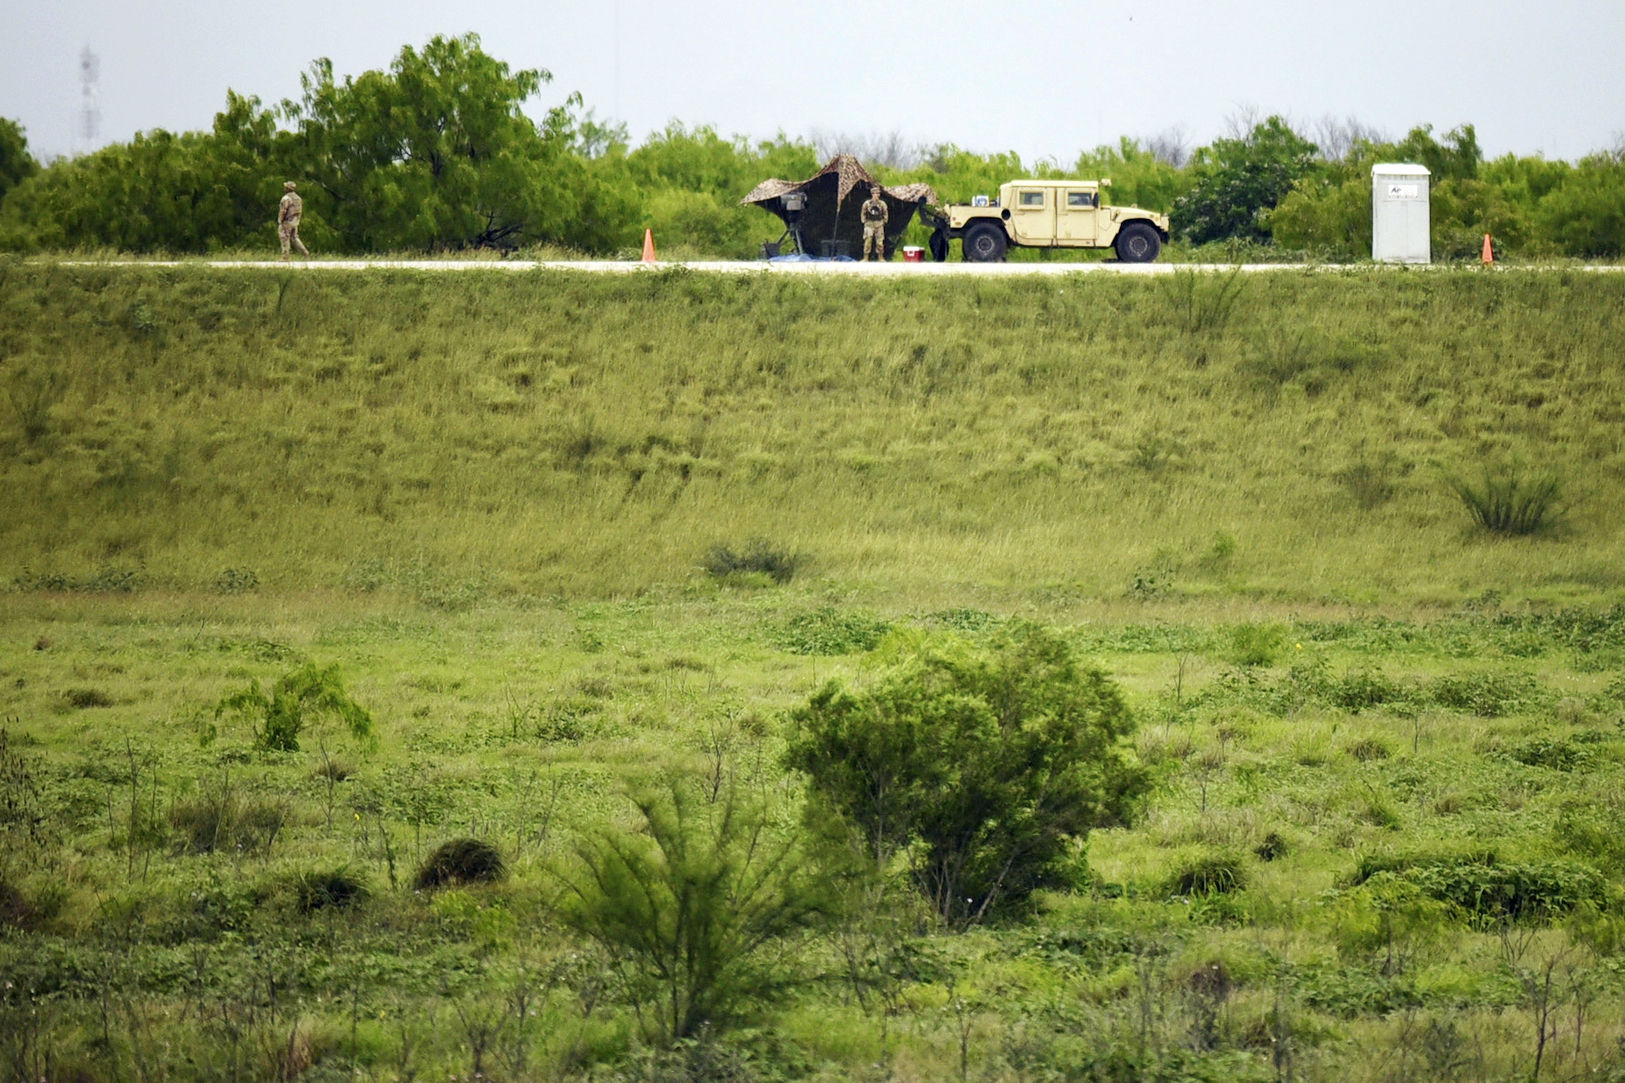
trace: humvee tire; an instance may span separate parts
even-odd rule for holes
[[[1123,226],[1115,241],[1114,248],[1120,261],[1130,263],[1152,262],[1160,252],[1160,239],[1155,229],[1145,222],[1132,222]]]
[[[973,225],[966,231],[963,241],[964,260],[975,262],[997,262],[1004,258],[1007,247],[1007,238],[1003,228],[990,222],[982,222]]]

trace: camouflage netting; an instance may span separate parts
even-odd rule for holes
[[[862,233],[860,210],[871,186],[878,184],[855,157],[837,154],[815,176],[800,182],[772,179],[761,182],[740,203],[755,204],[777,215],[789,230],[791,221],[782,199],[788,192],[805,192],[806,204],[800,215],[801,236],[808,255],[824,255],[826,241],[845,242],[845,254],[856,256],[861,253]],[[889,217],[885,232],[885,254],[889,259],[919,207],[937,202],[933,189],[925,183],[882,188],[882,197],[888,205]]]

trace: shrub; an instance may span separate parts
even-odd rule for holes
[[[214,715],[216,721],[230,711],[254,718],[255,747],[270,751],[298,751],[300,734],[317,718],[332,717],[342,722],[354,737],[363,739],[372,735],[371,715],[347,696],[335,665],[324,669],[309,662],[303,667],[285,674],[267,695],[256,680],[247,689],[220,700]],[[213,736],[212,727],[206,738]]]
[[[33,907],[21,891],[8,883],[0,880],[0,927],[10,927],[20,929],[27,929],[33,920],[35,912]]]
[[[787,584],[807,561],[804,556],[776,547],[766,539],[758,538],[750,540],[741,552],[723,544],[713,545],[702,561],[702,567],[713,577],[724,578],[755,573],[764,575],[778,585]]]
[[[1439,677],[1427,685],[1424,691],[1425,697],[1436,705],[1450,709],[1468,711],[1480,717],[1493,718],[1515,713],[1537,703],[1544,697],[1536,680],[1531,675],[1514,673],[1481,672],[1450,674]]]
[[[1501,862],[1493,852],[1470,852],[1457,855],[1362,857],[1352,882],[1360,885],[1386,876],[1410,884],[1431,898],[1450,905],[1476,927],[1485,928],[1509,922],[1545,922],[1586,905],[1602,905],[1605,899],[1605,879],[1593,866],[1576,862]]]
[[[674,778],[665,790],[642,793],[632,799],[644,822],[634,834],[606,829],[586,836],[575,847],[580,869],[560,871],[566,886],[560,915],[570,925],[599,944],[628,982],[639,1004],[655,1006],[658,1036],[665,1044],[695,1037],[730,1021],[749,1006],[793,981],[774,949],[785,935],[808,923],[824,906],[823,884],[795,834],[770,833],[768,810],[744,801],[731,787],[716,801],[703,801],[694,787]]]
[[[1571,862],[1549,862],[1545,863],[1439,865],[1413,870],[1407,875],[1432,897],[1458,906],[1475,926],[1486,927],[1506,922],[1544,922],[1569,913],[1585,904],[1601,905],[1605,897],[1603,876],[1589,866]]]
[[[1349,672],[1326,682],[1322,693],[1331,705],[1354,712],[1389,704],[1402,704],[1408,700],[1408,694],[1403,687],[1376,670],[1362,669]]]
[[[824,607],[814,611],[793,616],[785,624],[777,638],[780,645],[791,654],[832,656],[869,651],[877,646],[891,628],[889,623],[866,614],[840,611],[832,607]]]
[[[1230,660],[1236,664],[1244,667],[1267,666],[1271,664],[1285,637],[1285,629],[1275,625],[1243,624],[1232,629]]]
[[[929,637],[867,692],[853,693],[832,682],[791,715],[796,730],[786,754],[787,764],[807,774],[815,804],[831,810],[862,838],[877,868],[906,852],[916,885],[947,922],[962,926],[1023,903],[1039,888],[1065,884],[1073,848],[1092,828],[1126,821],[1148,781],[1124,744],[1134,724],[1116,687],[1103,673],[1078,665],[1065,642],[1049,631],[1024,623],[1001,633],[987,652],[951,636]]]
[[[414,885],[416,890],[430,890],[451,884],[461,884],[498,881],[506,878],[507,868],[499,850],[491,844],[478,839],[462,838],[445,842],[433,852],[416,874]]]
[[[1513,761],[1527,766],[1542,767],[1562,771],[1569,771],[1586,766],[1595,758],[1597,743],[1607,737],[1595,731],[1585,731],[1563,739],[1542,734],[1507,749],[1506,755]]]
[[[1517,467],[1487,468],[1477,483],[1455,475],[1448,475],[1446,481],[1465,507],[1473,521],[1488,531],[1509,535],[1530,535],[1549,524],[1556,515],[1562,483],[1556,473],[1546,472],[1530,476]]]

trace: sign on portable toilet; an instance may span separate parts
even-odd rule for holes
[[[1425,166],[1411,164],[1380,163],[1372,167],[1373,195],[1373,228],[1372,257],[1376,262],[1431,263],[1430,210],[1430,172]]]

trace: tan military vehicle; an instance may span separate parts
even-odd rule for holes
[[[1100,196],[1108,180],[1017,180],[1001,185],[997,199],[947,205],[934,217],[931,247],[935,258],[944,260],[950,239],[961,239],[965,260],[979,262],[1001,261],[1010,246],[1045,248],[1114,248],[1119,259],[1125,262],[1148,262],[1154,260],[1169,236],[1168,216],[1134,207],[1103,205]]]

